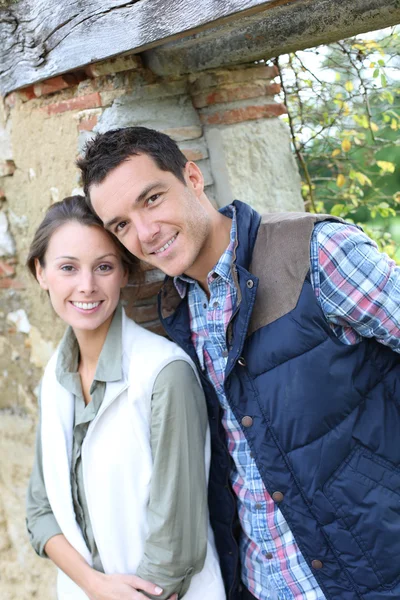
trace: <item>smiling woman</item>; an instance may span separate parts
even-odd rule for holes
[[[210,456],[205,401],[191,361],[175,344],[143,329],[127,318],[119,302],[121,289],[126,283],[130,273],[137,271],[138,263],[102,225],[101,221],[88,208],[83,197],[74,196],[51,206],[35,235],[28,258],[28,267],[48,295],[55,312],[69,326],[59,347],[47,365],[40,389],[40,421],[37,436],[35,461],[27,495],[27,525],[32,545],[39,555],[49,557],[59,567],[58,600],[104,600],[141,598],[140,590],[150,596],[165,599],[185,595],[186,600],[223,600],[225,596],[207,513],[206,482]]]

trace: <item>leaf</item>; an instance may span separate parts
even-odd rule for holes
[[[387,81],[386,77],[382,72],[381,77],[381,85],[382,87],[386,87],[387,85]]]
[[[344,86],[347,92],[349,92],[353,91],[354,87],[353,82],[351,81],[346,81]]]
[[[344,186],[346,180],[344,175],[342,174],[338,174],[336,181],[336,185],[340,188]],[[335,214],[332,212],[331,210],[331,214]]]
[[[383,173],[394,173],[395,169],[395,164],[391,162],[387,161],[377,161],[377,164],[380,168]]]
[[[331,209],[330,214],[334,216],[340,216],[347,213],[345,204],[335,204]]]
[[[344,139],[346,140],[343,140],[341,145],[342,149],[344,152],[348,152],[351,148],[351,143],[348,139]]]
[[[380,71],[379,68],[376,68],[373,72],[373,78],[378,78],[379,76]]]
[[[333,157],[335,157],[341,154],[341,150],[337,148],[335,149],[334,149],[331,155]]]
[[[363,186],[367,184],[371,186],[372,186],[372,183],[370,179],[364,173],[360,172],[356,172],[355,175],[355,177],[360,184],[361,185]]]
[[[377,124],[373,122],[371,122],[370,125],[372,131],[375,132],[375,133],[379,131],[379,128]]]

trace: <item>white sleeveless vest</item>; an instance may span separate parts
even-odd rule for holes
[[[104,399],[97,415],[90,425],[82,447],[83,476],[88,507],[94,536],[105,573],[134,574],[143,555],[144,545],[148,530],[146,508],[148,503],[152,470],[152,460],[150,442],[151,394],[156,377],[165,366],[175,360],[185,360],[195,369],[189,358],[178,346],[142,328],[126,317],[123,312],[122,329],[122,380],[115,382],[107,383]],[[92,565],[91,556],[75,518],[70,483],[70,475],[74,414],[74,398],[58,382],[55,375],[57,351],[46,366],[41,391],[41,429],[44,479],[50,505],[61,530],[71,545]],[[193,577],[184,600],[226,600],[212,532],[210,525],[206,560],[202,571]],[[86,594],[60,570],[57,587],[59,600],[88,600]],[[206,467],[208,476],[210,458],[210,439],[207,431],[206,454]]]

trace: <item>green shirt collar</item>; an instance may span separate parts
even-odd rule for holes
[[[105,341],[99,357],[94,378],[94,381],[100,381],[104,382],[117,381],[122,378],[122,308],[119,303],[115,312]],[[78,372],[79,352],[79,347],[74,333],[72,328],[68,327],[64,335],[60,345],[56,369],[56,376],[59,383],[69,391],[75,395],[82,395],[80,377]]]

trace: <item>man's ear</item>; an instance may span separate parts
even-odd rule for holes
[[[48,291],[48,287],[46,279],[44,267],[41,266],[39,259],[35,258],[35,263],[36,277],[42,289]]]
[[[204,178],[202,173],[200,169],[197,164],[192,161],[187,161],[184,171],[184,175],[187,186],[193,190],[198,197],[203,193],[204,189]]]

